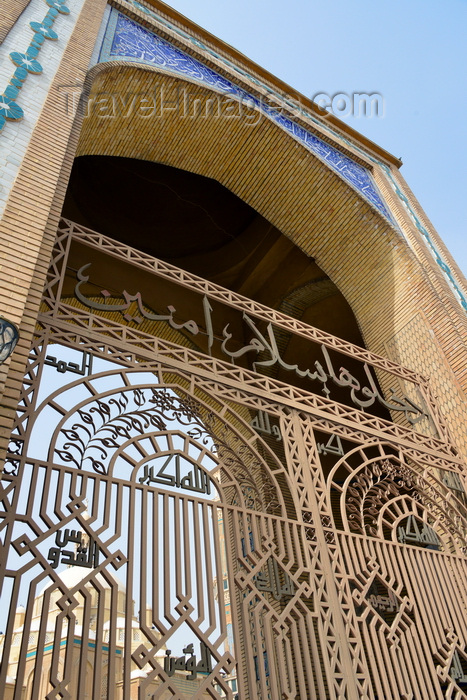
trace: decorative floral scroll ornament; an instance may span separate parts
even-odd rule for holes
[[[421,473],[405,464],[395,464],[390,458],[367,463],[355,472],[353,478],[342,490],[345,515],[350,529],[360,534],[381,537],[382,517],[388,527],[392,527],[388,520],[391,502],[399,502],[396,509],[399,515],[403,506],[401,496],[408,498],[413,507],[407,510],[407,515],[415,514],[424,521],[423,511],[430,515],[425,525],[432,528],[436,522],[443,532],[463,551],[467,530],[467,521],[462,514],[462,505],[443,484],[426,471]]]
[[[174,423],[176,430],[185,425],[185,435],[205,446],[208,451],[216,455],[216,460],[229,475],[227,479],[232,486],[236,482],[242,494],[245,507],[252,510],[275,512],[280,506],[276,488],[260,457],[243,441],[242,437],[227,429],[222,420],[190,396],[177,396],[170,389],[150,387],[130,387],[92,399],[75,410],[57,430],[51,442],[51,446],[59,461],[73,465],[79,469],[105,475],[110,473],[112,461],[116,452],[149,432],[170,432],[170,423]]]
[[[107,474],[107,463],[111,453],[118,448],[121,440],[130,440],[134,434],[141,435],[151,428],[160,431],[165,429],[167,420],[189,425],[191,415],[189,409],[167,392],[152,389],[152,397],[148,399],[144,390],[137,388],[120,391],[118,395],[105,400],[97,398],[86,411],[83,407],[77,411],[82,422],[72,423],[71,428],[62,428],[60,433],[68,441],[61,444],[61,449],[55,447],[55,452],[63,461],[74,464],[81,470],[88,462],[94,471],[101,474]]]
[[[397,484],[397,478],[401,476],[399,483],[415,491],[411,497],[417,501],[439,521],[457,543],[463,553],[467,555],[467,548],[465,544],[467,537],[467,522],[465,506],[454,495],[449,488],[429,474],[420,474],[403,465],[399,468],[391,465],[393,474]]]
[[[238,444],[230,445],[232,436],[225,430],[222,435],[217,434],[214,439],[215,441],[215,448],[219,461],[238,481],[243,497],[245,507],[250,510],[262,510],[265,506],[257,481],[255,478],[255,472],[260,466],[259,462],[251,463],[251,454],[246,444],[240,444],[237,437],[233,442],[238,441]],[[240,504],[235,501],[236,506]]]
[[[220,423],[212,411],[207,410],[190,395],[177,398],[177,408],[174,407],[173,398],[168,392],[154,391],[150,402],[162,409],[170,408],[179,422],[190,427],[186,434],[205,445],[211,443],[211,451],[216,453],[219,461],[238,482],[247,508],[253,510],[260,510],[264,509],[268,512],[275,512],[280,509],[276,486],[272,481],[269,473],[260,459],[233,431],[226,429],[224,424],[219,428]]]
[[[373,464],[371,469],[367,466],[358,473],[347,488],[346,509],[348,513],[348,520],[350,528],[362,534],[378,535],[376,520],[382,506],[386,504],[388,499],[399,495],[399,490],[389,472],[392,465],[388,459],[382,462]]]

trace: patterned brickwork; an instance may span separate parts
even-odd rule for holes
[[[11,29],[24,10],[28,5],[31,0],[6,0],[6,2],[2,8],[2,12],[0,18],[0,44],[2,44]]]
[[[276,125],[264,118],[256,126],[207,114],[187,119],[169,107],[159,119],[142,119],[135,115],[102,120],[103,110],[92,109],[82,128],[79,114],[74,123],[58,96],[60,85],[82,85],[105,9],[105,0],[79,0],[70,38],[42,103],[29,100],[38,121],[17,131],[18,147],[0,229],[4,250],[0,312],[20,326],[21,340],[10,362],[0,367],[0,390],[7,382],[0,404],[0,447],[6,443],[15,414],[18,419],[2,481],[0,523],[14,543],[7,575],[15,581],[7,636],[14,648],[14,610],[19,598],[20,562],[36,576],[29,592],[19,675],[25,677],[27,639],[36,587],[48,580],[47,605],[52,589],[63,610],[55,635],[65,619],[74,627],[79,600],[88,594],[84,586],[57,588],[57,574],[50,565],[48,540],[65,526],[80,528],[100,540],[96,571],[88,573],[101,607],[97,648],[102,646],[104,591],[97,575],[123,566],[144,600],[148,571],[153,577],[148,588],[159,585],[158,559],[164,562],[166,586],[175,585],[177,606],[154,618],[160,638],[142,615],[138,623],[145,637],[129,662],[130,592],[126,604],[127,632],[123,693],[130,698],[131,663],[152,668],[172,698],[181,696],[158,653],[180,619],[196,627],[190,578],[191,556],[210,596],[205,616],[222,619],[223,610],[213,584],[226,546],[242,698],[269,700],[278,687],[282,698],[331,700],[466,698],[467,658],[465,536],[465,496],[453,443],[467,456],[465,389],[467,385],[466,318],[451,287],[385,175],[374,162],[374,176],[401,230],[391,225],[334,172]],[[386,357],[429,378],[452,437],[451,445],[435,420],[417,432],[285,385],[179,345],[178,337],[159,338],[73,306],[51,303],[62,271],[58,243],[41,314],[39,308],[74,153],[82,155],[118,155],[164,163],[216,179],[247,202],[318,263],[346,297],[358,321],[368,349],[381,356],[376,366],[382,375]],[[209,454],[206,425],[217,440],[211,459],[222,466],[222,500],[206,503],[201,496],[159,493],[163,521],[173,516],[173,542],[151,537],[160,525],[147,477],[115,478],[115,499],[99,527],[99,503],[108,500],[109,467],[94,457],[86,472],[73,451],[99,415],[99,430],[116,420],[130,420],[100,444],[122,456],[128,428],[140,433],[145,419],[163,406],[164,420],[188,417],[184,456],[197,440],[201,455]],[[96,363],[111,359],[121,367],[108,373],[121,379],[113,394],[88,375],[81,380],[89,395],[77,428],[76,408],[60,407],[70,375],[46,396],[59,422],[50,428],[58,450],[53,457],[35,454],[31,432],[41,410],[38,383],[49,369],[47,342],[92,353]],[[163,89],[167,104],[175,104],[181,89],[205,106],[214,92],[157,70],[114,63],[94,67],[85,82],[93,100],[110,93],[124,95]],[[202,31],[198,32],[208,46],[189,48],[233,80],[239,73],[208,52],[211,46],[250,72],[241,79],[255,88],[254,75],[277,87],[280,83]],[[204,630],[201,635],[219,684],[234,665],[233,658]],[[110,699],[115,693],[115,661],[100,656],[92,683]],[[4,49],[12,34],[9,30],[28,2],[9,0],[0,22],[0,42]],[[261,409],[280,429],[281,443],[254,433],[252,420]],[[67,696],[71,680],[71,660],[62,676],[51,674],[54,695]],[[145,461],[161,439],[152,434],[131,439]],[[123,539],[123,553],[110,546],[133,518],[140,535]],[[153,390],[154,377],[177,387],[177,399]],[[85,488],[94,494],[90,520],[83,517]],[[182,28],[183,20],[155,0],[151,4]],[[395,160],[355,138],[370,153],[396,168]],[[228,526],[225,544],[212,525],[220,516]],[[110,643],[116,655],[117,610],[113,606]],[[124,407],[129,395],[141,417],[135,423]],[[115,532],[102,537],[116,509]],[[167,28],[179,47],[191,43]],[[88,633],[85,629],[80,653],[86,661]],[[203,679],[207,694],[217,698],[209,677]],[[147,372],[141,385],[131,385],[131,376]],[[45,615],[41,622],[41,650],[46,644]],[[58,424],[68,410],[73,428]],[[153,403],[142,406],[141,397],[152,391]],[[84,628],[91,628],[90,610],[84,610]],[[38,671],[32,697],[39,697],[40,675]],[[326,454],[329,437],[341,442]],[[126,465],[135,466],[137,457],[129,451]],[[423,219],[408,188],[403,190]],[[136,8],[131,16],[144,19],[144,11]],[[382,378],[383,389],[389,397],[390,383]],[[394,170],[396,183],[406,186]]]
[[[17,404],[16,395],[21,383],[25,360],[28,353],[58,220],[75,151],[77,130],[71,138],[73,123],[64,113],[62,102],[56,99],[60,86],[75,81],[77,75],[84,75],[94,44],[93,29],[100,13],[104,10],[105,2],[92,0],[85,3],[84,7],[76,22],[71,39],[63,53],[63,59],[53,81],[39,117],[24,154],[0,222],[0,235],[5,255],[2,270],[4,284],[0,297],[0,306],[4,315],[19,326],[21,335],[16,351],[9,365],[9,379],[0,404],[0,436],[3,444]],[[0,378],[4,380],[8,365],[3,365]]]
[[[239,61],[235,51],[228,50],[215,38],[198,28],[186,26],[168,7],[160,7],[157,2],[139,2],[135,0],[112,0],[113,5],[126,13],[140,23],[168,39],[170,43],[209,66],[228,79],[232,78],[231,71],[224,69],[235,66],[235,80],[253,95],[282,110],[286,118],[292,115],[296,124],[312,130],[331,145],[338,143],[341,149],[357,162],[373,169],[373,174],[379,187],[385,192],[386,200],[391,206],[406,239],[418,250],[417,254],[423,267],[431,268],[437,278],[445,276],[450,288],[466,310],[467,308],[466,280],[448,252],[397,169],[402,165],[399,160],[370,143],[328,114],[325,120],[319,118],[319,112],[314,105],[269,74],[243,57]],[[199,38],[190,35],[188,28],[194,29]],[[157,7],[155,12],[151,5]]]
[[[412,248],[435,293],[434,297],[421,296],[419,302],[443,352],[464,393],[467,389],[467,367],[464,356],[467,337],[467,316],[460,306],[460,295],[467,297],[467,282],[441,239],[427,218],[401,174],[393,169],[391,173],[393,180],[407,200],[407,207],[403,206],[393,187],[384,182],[385,177],[376,168],[375,175],[381,189],[392,206],[392,210],[398,223]],[[431,246],[433,244],[447,262],[446,272],[443,271],[443,266]],[[416,225],[413,216],[409,215],[409,208],[423,225],[426,235],[421,232],[421,224]],[[459,291],[459,294],[453,293],[451,281]],[[426,234],[432,243],[427,241]]]
[[[430,278],[439,289],[445,288],[446,282],[451,291],[455,291],[454,297],[457,303],[461,302],[464,309],[467,309],[465,301],[467,297],[467,281],[440,237],[427,217],[425,213],[399,171],[395,168],[375,168],[375,176],[380,185],[385,191],[386,200],[391,204],[397,220],[405,236],[413,248],[422,265],[428,270]],[[445,296],[449,300],[449,293]]]
[[[241,119],[223,120],[208,115],[196,120],[197,129],[193,130],[193,119],[182,118],[176,110],[167,109],[159,119],[125,119],[123,130],[121,118],[108,119],[104,125],[94,109],[85,121],[78,153],[82,155],[116,155],[145,158],[213,177],[250,204],[315,260],[341,290],[355,314],[367,346],[380,354],[385,355],[384,344],[422,308],[431,314],[430,323],[437,337],[454,344],[457,364],[466,353],[459,334],[462,324],[455,321],[464,313],[445,282],[442,297],[432,285],[428,275],[403,237],[318,160],[274,125],[264,120],[257,127],[247,126]],[[91,96],[94,100],[109,92],[163,92],[167,106],[175,106],[181,90],[189,90],[192,97],[204,105],[213,93],[199,86],[140,68],[121,67],[117,70],[107,63],[105,68],[95,67]],[[430,364],[432,349],[417,346],[420,368]],[[465,438],[462,425],[452,420],[453,437],[460,445]],[[451,410],[440,394],[441,407],[444,414]],[[450,296],[449,315],[444,304],[445,296]],[[279,164],[274,155],[280,151],[284,157]],[[159,138],[152,138],[155,128]]]
[[[464,429],[458,430],[459,423],[463,426],[467,425],[467,408],[464,395],[454,374],[448,363],[438,342],[422,314],[418,313],[389,340],[385,343],[386,353],[388,357],[415,370],[420,369],[421,365],[421,360],[423,356],[423,371],[429,376],[431,384],[445,415],[450,431],[458,436],[456,442],[463,454],[467,456],[467,436]]]
[[[216,37],[157,0],[110,0],[109,4],[136,20],[141,25],[157,32],[173,44],[229,78],[233,77],[255,95],[265,97],[281,107],[290,109],[298,123],[315,129],[320,136],[330,144],[335,145],[337,139],[343,151],[362,164],[371,167],[371,162],[379,162],[399,168],[403,162],[328,112],[323,115],[322,110],[312,101],[230,46],[225,44]]]

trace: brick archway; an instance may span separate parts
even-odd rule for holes
[[[384,314],[387,335],[390,330],[394,304],[394,269],[396,264],[404,265],[416,274],[409,252],[397,247],[397,233],[388,221],[331,169],[284,131],[262,116],[255,125],[245,115],[218,113],[218,94],[190,81],[180,79],[146,67],[106,63],[98,66],[90,72],[89,116],[85,118],[76,156],[104,155],[147,160],[172,166],[215,179],[255,209],[316,262],[336,284],[351,306],[368,347],[380,343],[382,331],[380,320]],[[147,115],[143,107],[130,109],[131,96],[156,97],[157,113]],[[368,313],[367,302],[370,296],[373,312]],[[184,98],[189,107],[182,107]],[[395,260],[395,249],[400,259]]]

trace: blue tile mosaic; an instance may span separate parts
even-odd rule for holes
[[[394,178],[389,168],[385,165],[381,165],[385,172],[395,192],[401,201],[404,207],[407,211],[431,252],[436,262],[443,272],[447,280],[460,302],[463,308],[467,311],[467,300],[459,286],[450,268],[443,259],[429,232],[422,224],[410,202],[403,192]]]
[[[299,125],[266,102],[250,94],[223,76],[121,13],[113,10],[108,26],[100,58],[102,62],[116,59],[154,65],[203,84],[243,103],[253,106],[300,142],[326,163],[356,190],[393,224],[394,222],[368,170],[329,144]]]

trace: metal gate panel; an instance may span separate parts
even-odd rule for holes
[[[428,388],[414,373],[131,249],[65,222],[58,237],[1,481],[0,508],[3,577],[0,645],[2,660],[0,679],[6,700],[187,698],[300,699],[464,698],[467,683],[466,574],[466,498],[458,474],[459,461],[444,437],[442,420]],[[191,346],[180,330],[193,334],[197,321],[183,322],[148,310],[139,295],[127,295],[128,306],[69,294],[77,286],[67,265],[72,245],[83,281],[88,250],[97,251],[100,261],[124,260],[126,272],[154,274],[186,291],[202,294],[205,314],[211,299],[242,315],[248,314],[328,348],[372,365],[381,377],[387,371],[411,396],[392,422],[269,377],[210,353],[208,327],[205,352]],[[421,395],[424,408],[412,407]]]

